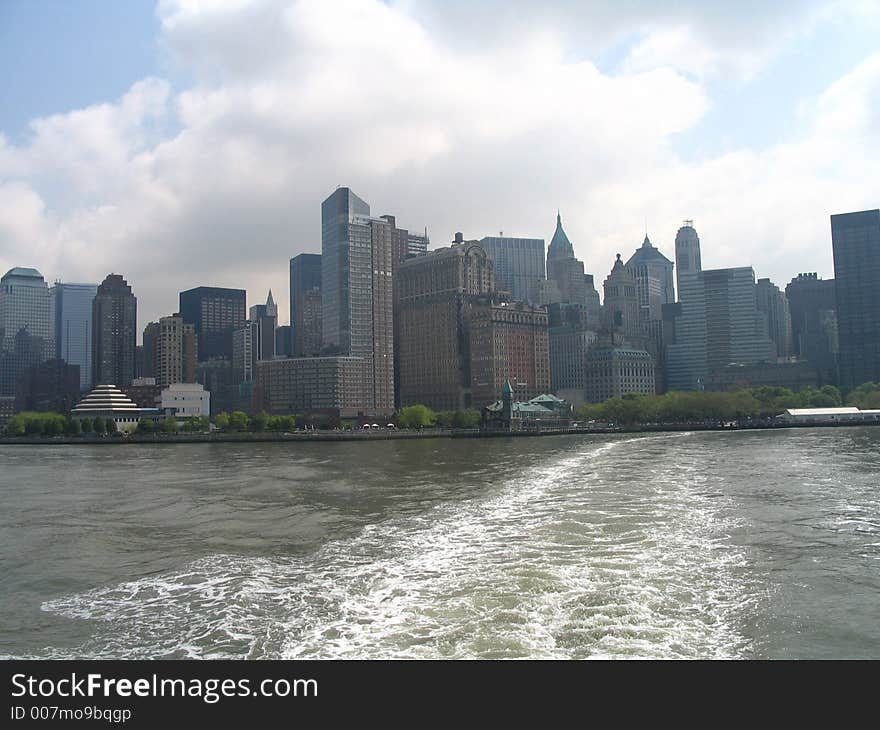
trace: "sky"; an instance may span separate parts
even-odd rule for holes
[[[429,233],[432,247],[447,245],[459,230],[469,239],[498,234],[551,239],[558,208],[577,255],[600,287],[619,251],[626,259],[647,235],[670,259],[681,220],[692,219],[701,238],[703,267],[747,266],[783,287],[799,271],[833,277],[829,215],[880,207],[880,0],[789,0],[785,3],[630,0],[537,2],[472,0],[148,0],[0,0],[0,272],[19,265],[38,268],[48,281],[99,282],[111,271],[125,275],[138,298],[140,326],[178,309],[178,291],[201,285],[246,288],[250,306],[273,290],[282,323],[288,319],[288,260],[299,252],[320,252],[320,203],[339,185],[347,185],[370,204],[373,215],[394,214],[400,226]]]

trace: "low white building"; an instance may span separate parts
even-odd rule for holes
[[[111,384],[104,384],[96,387],[85,396],[71,411],[71,416],[77,420],[100,418],[113,420],[118,431],[122,432],[135,430],[140,420],[144,419],[158,423],[164,420],[164,412],[155,408],[141,408],[116,386]]]
[[[861,410],[856,407],[833,407],[829,408],[816,408],[788,409],[777,417],[783,421],[791,423],[815,423],[819,424],[852,423],[865,423],[880,422],[880,410]]]
[[[210,392],[206,391],[201,383],[174,383],[163,389],[160,398],[160,408],[164,413],[169,408],[178,420],[192,417],[210,416]]]

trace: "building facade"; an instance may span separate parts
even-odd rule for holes
[[[14,397],[16,382],[19,376],[33,366],[55,357],[54,324],[54,312],[48,287],[42,275],[34,268],[17,267],[8,271],[0,280],[0,396]]]
[[[514,300],[537,303],[536,293],[538,284],[546,279],[545,266],[545,239],[507,237],[500,235],[481,238],[480,245],[492,261],[495,278],[495,285],[497,290],[509,292]]]
[[[137,322],[137,300],[126,280],[121,275],[110,273],[99,286],[93,301],[92,339],[93,353],[93,381],[95,385],[111,384],[117,386],[128,386],[135,377]]]
[[[470,380],[473,406],[482,407],[500,399],[505,382],[510,381],[516,392],[529,399],[550,391],[550,374],[548,320],[546,308],[533,306],[523,302],[512,301],[500,294],[490,294],[477,297],[468,302],[468,315],[470,362]]]
[[[50,291],[53,299],[56,357],[79,367],[81,391],[87,391],[93,383],[92,366],[92,312],[94,299],[99,285],[56,282]]]
[[[258,362],[256,368],[256,391],[259,395],[260,407],[269,413],[282,415],[321,412],[327,413],[331,412],[340,417],[350,417],[371,411],[364,398],[363,365],[359,358],[335,356],[295,358]]]
[[[588,351],[586,365],[586,388],[585,397],[588,402],[599,403],[631,393],[653,395],[655,391],[654,359],[648,351],[624,347],[597,347]]]
[[[60,359],[51,359],[38,364],[32,365],[19,375],[16,385],[15,407],[16,411],[33,411],[66,413],[74,407],[81,395],[79,365],[71,365]]]
[[[363,380],[368,407],[390,413],[394,408],[394,370],[393,275],[396,266],[393,255],[398,235],[389,219],[371,218],[369,205],[347,188],[339,188],[322,203],[322,333],[323,349],[329,353],[358,358],[365,369]]]
[[[185,323],[193,325],[198,339],[198,349],[200,361],[219,359],[232,360],[232,333],[244,325],[247,317],[246,290],[214,287],[199,287],[179,293],[179,311]]]
[[[788,300],[785,294],[767,278],[757,280],[756,287],[756,300],[759,311],[763,313],[767,320],[768,334],[773,344],[776,357],[785,359],[792,356],[791,318]]]
[[[586,384],[586,354],[597,341],[597,330],[590,327],[588,312],[585,307],[575,304],[552,303],[548,307],[549,330],[548,337],[550,363],[551,391],[577,407],[583,403]]]
[[[290,260],[290,301],[291,355],[295,357],[312,356],[320,353],[322,346],[322,258],[320,254],[302,253]]]
[[[773,360],[773,346],[767,332],[766,317],[758,310],[754,272],[751,266],[703,271],[680,276],[680,313],[674,324],[675,340],[667,346],[667,382],[670,390],[704,390],[708,374],[732,364],[750,365]]]
[[[880,382],[880,208],[868,211],[831,215],[839,346],[839,362],[840,384],[846,390],[868,382]]]
[[[435,410],[463,410],[472,407],[470,374],[469,303],[473,297],[492,292],[495,286],[493,261],[477,241],[464,242],[462,234],[456,234],[456,240],[451,246],[431,251],[427,255],[408,259],[399,266],[396,281],[397,376],[400,406],[423,404]]]
[[[699,237],[693,226],[693,220],[685,220],[682,226],[678,229],[675,240],[675,255],[676,289],[680,301],[682,294],[682,277],[697,273],[702,271],[700,242]]]
[[[623,264],[620,254],[618,253],[613,267],[603,284],[604,295],[603,312],[603,331],[621,336],[633,345],[642,344],[644,329],[642,325],[638,294],[638,282],[633,272]]]
[[[549,295],[544,298],[549,303],[555,301],[580,305],[588,307],[587,286],[583,263],[575,257],[573,247],[564,230],[561,221],[561,214],[557,213],[557,219],[556,228],[547,252],[547,279],[551,286]]]
[[[179,419],[210,416],[210,394],[200,383],[174,383],[162,389],[159,401],[161,410],[166,413],[171,413]]]
[[[155,377],[156,384],[163,387],[175,383],[194,383],[197,377],[198,353],[198,341],[194,325],[185,323],[179,312],[169,316],[163,317],[156,323],[149,323],[145,329],[143,337],[145,351],[150,352],[150,374],[143,377]]]
[[[790,310],[792,333],[792,349],[795,356],[810,363],[818,371],[821,384],[836,383],[838,379],[837,368],[837,356],[839,347],[836,305],[835,283],[834,279],[823,280],[814,272],[799,274],[789,282],[785,290]]]

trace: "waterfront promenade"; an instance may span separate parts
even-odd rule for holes
[[[797,428],[832,428],[876,425],[880,423],[842,422],[833,424],[825,422],[805,422],[793,423],[770,419],[743,421],[675,423],[665,424],[601,425],[564,429],[537,429],[517,431],[437,428],[357,430],[353,429],[286,432],[231,432],[152,434],[133,433],[125,435],[118,433],[110,435],[0,437],[0,445],[97,445],[207,443],[330,442],[406,440],[442,438],[489,438],[608,434],[621,433],[653,433],[706,431],[773,430]]]

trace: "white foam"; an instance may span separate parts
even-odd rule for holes
[[[627,453],[662,441],[671,450],[683,434],[591,442],[568,455],[554,457],[504,484],[487,498],[447,502],[425,512],[370,524],[352,539],[333,541],[305,557],[263,558],[217,555],[193,562],[181,570],[46,602],[42,608],[68,617],[98,621],[93,639],[73,652],[46,649],[46,656],[335,658],[400,657],[729,657],[748,652],[748,641],[737,631],[737,617],[756,596],[743,577],[746,555],[726,538],[737,523],[726,514],[724,497],[711,491],[695,461],[656,459],[650,479],[627,477]]]

